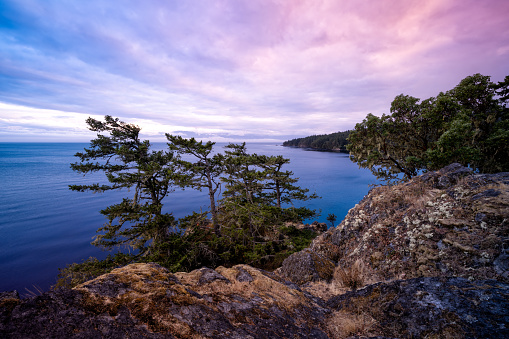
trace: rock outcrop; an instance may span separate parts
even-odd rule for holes
[[[470,279],[494,279],[509,283],[509,173],[487,174],[474,174],[468,169],[458,164],[452,164],[439,171],[426,173],[402,184],[374,188],[361,202],[351,209],[341,224],[317,237],[306,251],[306,258],[315,258],[315,261],[296,260],[304,255],[297,253],[286,259],[279,271],[281,276],[299,283],[305,282],[302,277],[296,280],[294,272],[298,266],[304,271],[314,271],[325,260],[329,260],[343,267],[349,267],[359,260],[363,263],[375,281],[426,276],[455,276]],[[321,278],[332,279],[332,274],[324,275],[323,270]],[[316,275],[308,275],[307,281],[316,280]]]
[[[115,270],[70,290],[57,290],[23,300],[12,294],[7,295],[0,302],[0,338],[41,338],[46,337],[73,338],[225,338],[328,338],[327,334],[321,329],[326,317],[330,312],[323,301],[303,291],[296,285],[283,280],[272,273],[243,265],[227,268],[220,267],[215,270],[205,268],[188,273],[171,274],[164,268],[155,264],[133,264]]]
[[[336,314],[361,314],[374,320],[373,326],[370,330],[372,334],[392,338],[509,338],[509,302],[507,294],[509,290],[509,284],[491,280],[481,280],[472,282],[463,278],[451,278],[425,277],[370,285],[363,289],[334,297],[326,303]]]
[[[454,164],[439,171],[427,173],[401,185],[374,188],[356,207],[352,208],[342,223],[318,236],[310,247],[287,258],[281,267],[273,273],[243,265],[226,268],[204,268],[187,273],[171,273],[157,264],[134,264],[119,268],[70,290],[60,289],[21,300],[16,292],[0,293],[0,338],[337,338],[356,337],[419,338],[509,338],[509,173],[485,175],[472,173],[466,168]],[[327,282],[353,267],[360,268],[370,284],[354,291],[329,293],[330,298],[312,291],[311,284],[330,286]]]
[[[16,293],[3,293],[0,297],[0,337],[5,338],[313,338],[342,338],[360,334],[375,337],[402,338],[507,338],[509,334],[509,284],[493,280],[480,280],[472,282],[463,278],[420,278],[380,283],[333,297],[325,301],[306,292],[295,284],[282,280],[272,273],[242,265],[214,270],[205,268],[188,273],[172,274],[156,264],[133,264],[115,270],[70,290],[60,289],[21,300]]]

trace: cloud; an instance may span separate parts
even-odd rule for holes
[[[509,24],[506,19],[509,8],[507,1],[411,0],[374,1],[370,0],[343,0],[250,1],[246,0],[140,1],[107,2],[96,0],[69,3],[53,0],[3,1],[0,23],[0,123],[2,141],[24,136],[15,126],[31,130],[30,139],[45,140],[49,134],[68,128],[65,133],[86,140],[84,117],[109,114],[130,122],[137,122],[148,135],[156,137],[168,132],[185,131],[189,136],[204,135],[213,138],[243,137],[274,140],[351,129],[369,113],[379,114],[387,112],[394,97],[402,93],[424,98],[452,88],[464,77],[479,72],[499,81],[508,73]],[[57,116],[72,116],[67,126],[61,126]],[[21,110],[34,121],[18,118]]]

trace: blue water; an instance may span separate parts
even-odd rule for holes
[[[120,200],[130,194],[126,191],[98,194],[74,192],[68,189],[68,184],[80,184],[96,182],[102,179],[101,173],[85,177],[72,171],[68,165],[77,160],[73,155],[87,147],[88,143],[0,143],[0,240],[0,291],[15,290],[24,293],[26,289],[35,290],[34,286],[46,290],[55,283],[59,268],[74,262],[78,262],[91,256],[103,258],[109,253],[89,244],[96,231],[105,221],[99,210]],[[348,159],[348,155],[340,153],[319,152],[268,144],[247,144],[249,153],[281,155],[292,160],[287,168],[299,178],[299,185],[323,197],[304,204],[310,208],[321,210],[321,216],[316,219],[324,223],[328,214],[333,213],[338,216],[337,224],[343,219],[349,209],[362,199],[376,179],[369,171],[360,169]],[[165,199],[165,206],[178,218],[201,209],[208,210],[208,200],[206,192],[190,190],[176,190]]]

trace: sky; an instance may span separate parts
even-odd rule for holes
[[[465,77],[477,73],[491,76],[491,81],[502,81],[509,72],[509,0],[142,0],[0,0],[0,142],[88,142],[95,134],[87,130],[85,121],[89,116],[100,120],[107,114],[141,127],[144,140],[165,141],[164,132],[213,141],[264,141],[277,142],[310,135],[331,133],[351,129],[369,113],[380,115],[389,111],[391,101],[401,93],[424,99],[453,88]]]

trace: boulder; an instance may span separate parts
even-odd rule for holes
[[[282,266],[276,271],[280,276],[297,284],[303,284],[307,282],[322,280],[329,281],[333,276],[335,265],[331,260],[309,249],[304,250],[291,255],[283,261]]]
[[[372,335],[399,338],[509,338],[509,284],[491,280],[470,281],[463,278],[450,278],[428,277],[396,281],[371,285],[363,289],[337,296],[328,300],[327,305],[335,312],[350,314],[357,313],[374,319],[374,327],[370,330]]]

